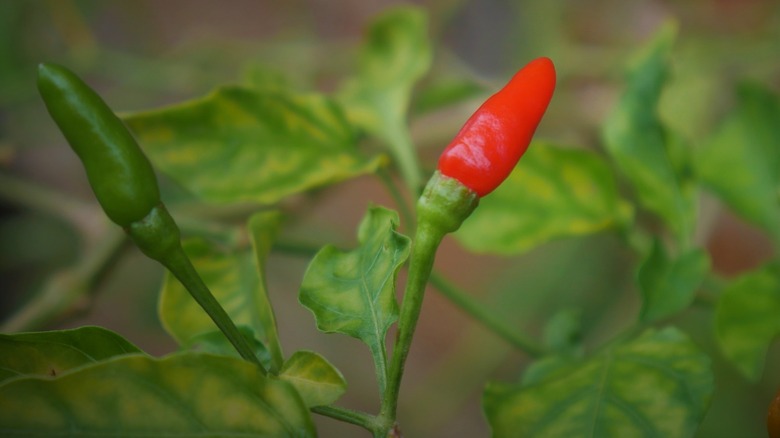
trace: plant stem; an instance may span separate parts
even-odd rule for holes
[[[203,281],[180,245],[177,249],[169,253],[163,258],[159,260],[185,287],[194,299],[203,309],[244,359],[257,365],[263,373],[267,374],[265,367],[261,364],[251,346],[213,295]]]
[[[411,211],[407,202],[404,198],[400,190],[386,170],[380,169],[377,174],[381,179],[393,198],[399,210],[403,223],[408,229],[414,226],[414,216]]]
[[[235,348],[242,358],[258,366],[264,375],[268,372],[260,362],[251,346],[205,284],[183,249],[180,238],[180,231],[175,221],[162,203],[153,208],[143,219],[130,224],[125,230],[141,251],[150,258],[159,262],[169,270],[179,281],[207,314]]]
[[[387,134],[384,136],[397,163],[400,173],[407,185],[410,191],[414,196],[418,195],[421,188],[421,181],[422,181],[419,162],[409,133],[404,123],[399,123],[396,128],[387,130]]]
[[[431,277],[431,282],[439,291],[444,296],[465,313],[514,347],[523,351],[532,358],[539,358],[545,354],[544,349],[538,344],[521,333],[516,329],[505,324],[501,321],[495,318],[495,314],[483,306],[476,300],[444,279],[440,274],[433,273]]]
[[[369,414],[344,408],[333,406],[319,406],[311,408],[312,412],[338,420],[362,427],[375,434],[377,429],[376,417]]]
[[[2,324],[0,331],[5,332],[15,332],[33,330],[39,328],[58,316],[69,311],[88,295],[94,284],[102,275],[110,265],[126,240],[124,233],[114,228],[110,228],[97,240],[95,244],[77,264],[53,274],[47,281],[39,293],[23,307]]]
[[[386,436],[394,429],[399,392],[405,365],[410,349],[412,340],[420,314],[426,286],[432,270],[436,251],[444,235],[431,227],[418,226],[415,236],[413,249],[410,261],[407,284],[400,312],[398,324],[398,330],[391,360],[388,383],[383,399],[378,420],[380,425],[379,436]]]

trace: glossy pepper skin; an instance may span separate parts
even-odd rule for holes
[[[516,73],[506,86],[486,100],[467,121],[439,158],[438,169],[441,174],[455,179],[482,197],[493,191],[507,177],[526,150],[537,127],[551,100],[556,82],[556,76],[553,63],[549,58],[543,57],[532,61]]]
[[[96,93],[77,76],[67,68],[57,65],[44,63],[39,65],[37,85],[49,113],[84,166],[91,186],[98,200],[108,217],[117,224],[125,228],[147,216],[161,201],[156,177],[150,163],[125,125]]]

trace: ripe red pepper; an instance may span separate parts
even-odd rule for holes
[[[441,174],[455,179],[482,197],[493,191],[510,173],[526,150],[537,127],[551,99],[556,81],[554,65],[549,58],[541,57],[530,62],[516,73],[506,86],[489,98],[468,120],[442,154],[438,164],[438,169]]]

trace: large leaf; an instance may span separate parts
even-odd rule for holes
[[[250,328],[258,339],[262,341],[270,353],[271,361],[270,371],[276,371],[281,367],[282,359],[275,322],[261,272],[272,238],[276,233],[279,217],[272,213],[263,213],[250,219],[250,230],[255,251],[245,250],[229,250],[201,239],[186,240],[183,246],[205,283],[236,324]],[[163,285],[159,305],[160,317],[164,327],[180,344],[187,344],[193,337],[214,331],[217,327],[174,276],[168,274]]]
[[[495,436],[562,438],[590,437],[595,438],[651,437],[666,438],[691,437],[705,413],[713,387],[713,377],[710,368],[710,361],[679,329],[667,328],[660,331],[648,331],[636,339],[615,345],[591,359],[575,365],[560,363],[537,375],[530,385],[489,384],[484,395],[484,407]]]
[[[693,302],[697,289],[709,270],[709,259],[707,253],[701,250],[695,249],[673,259],[667,254],[660,242],[656,241],[647,257],[640,267],[638,274],[638,280],[643,299],[640,319],[644,322],[650,322],[670,316],[686,308]]]
[[[294,386],[308,407],[312,407],[333,404],[346,390],[346,382],[340,372],[324,358],[317,353],[306,351],[297,351],[285,363],[278,377]]]
[[[45,376],[57,376],[67,370],[105,360],[115,356],[142,352],[138,348],[114,332],[98,327],[87,326],[75,329],[55,331],[9,334],[0,334],[0,383],[14,377],[34,375]]]
[[[403,6],[388,11],[376,19],[369,29],[366,41],[360,53],[360,66],[358,75],[346,84],[340,96],[350,120],[356,125],[385,142],[396,159],[405,178],[412,187],[417,188],[421,182],[416,154],[408,128],[407,117],[412,89],[417,80],[427,72],[431,64],[432,52],[427,33],[427,19],[423,11],[415,7]]]
[[[384,389],[386,374],[386,361],[385,338],[388,329],[398,316],[398,307],[395,296],[395,281],[399,269],[409,255],[410,239],[396,232],[398,217],[395,212],[379,207],[371,207],[359,226],[358,237],[361,246],[347,253],[332,246],[323,247],[311,262],[304,276],[299,296],[300,302],[314,313],[318,329],[325,332],[343,333],[361,340],[368,345],[375,362],[380,388]]]
[[[166,108],[127,116],[125,121],[136,135],[155,166],[198,196],[206,200],[223,203],[245,201],[272,203],[290,195],[373,171],[381,163],[381,159],[365,160],[357,154],[353,132],[337,105],[320,95],[300,95],[273,89],[256,89],[231,86],[218,89],[206,97]]]
[[[462,244],[473,251],[501,253],[507,254],[519,253],[556,238],[589,234],[622,224],[630,218],[630,207],[619,198],[615,182],[608,167],[599,156],[587,150],[561,148],[535,142],[508,178],[492,193],[481,200],[479,208],[466,220],[455,235]]]
[[[760,379],[767,350],[775,337],[780,336],[780,265],[772,264],[761,269],[745,274],[734,280],[724,289],[716,310],[716,333],[720,346],[726,357],[732,361],[743,375],[754,381]]]
[[[745,84],[738,89],[738,106],[721,125],[717,132],[697,154],[696,166],[699,178],[741,216],[771,233],[780,242],[780,203],[777,196],[780,185],[780,100],[764,87],[754,84]]]
[[[692,197],[684,186],[679,171],[680,163],[670,137],[658,117],[657,106],[668,75],[669,55],[675,34],[675,28],[668,25],[640,56],[629,73],[627,86],[618,103],[605,122],[603,135],[606,148],[625,177],[631,182],[642,205],[662,218],[679,237],[690,239],[694,218]]]
[[[79,369],[56,378],[25,378],[12,380],[0,387],[0,434],[4,437],[73,437],[96,436],[148,437],[154,436],[198,437],[259,436],[268,437],[291,436],[302,437],[315,436],[313,424],[297,392],[289,384],[264,377],[257,367],[239,359],[203,354],[189,353],[170,356],[161,360],[139,355],[124,356]]]

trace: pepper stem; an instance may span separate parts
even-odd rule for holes
[[[475,193],[456,180],[442,175],[437,171],[430,180],[417,204],[417,223],[406,288],[400,311],[396,340],[390,365],[388,382],[377,421],[380,426],[375,436],[380,437],[396,436],[399,432],[396,422],[396,413],[401,381],[414,334],[421,310],[425,291],[433,266],[437,249],[445,235],[458,229],[463,222],[477,206],[479,199]]]
[[[237,328],[232,320],[207,287],[195,269],[181,245],[179,228],[163,204],[159,204],[142,220],[132,223],[126,230],[128,234],[145,255],[159,262],[164,266],[177,278],[223,333],[243,359],[253,363],[259,367],[263,374],[267,374],[267,370],[260,362],[250,344]]]

